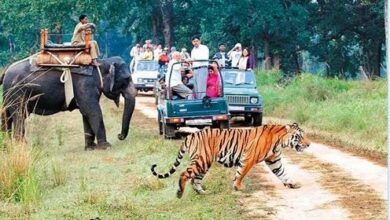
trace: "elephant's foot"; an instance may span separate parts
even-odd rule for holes
[[[106,150],[111,148],[112,146],[109,142],[103,141],[105,142],[99,142],[94,149],[99,150]]]
[[[85,150],[87,151],[90,150],[94,150],[96,147],[97,146],[96,143],[92,142],[91,143],[87,143],[85,146]]]

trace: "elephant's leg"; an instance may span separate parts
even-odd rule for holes
[[[84,132],[85,140],[85,149],[87,150],[91,149],[92,150],[96,147],[96,143],[94,142],[95,138],[95,135],[92,129],[86,116],[83,115],[82,117],[83,119]]]
[[[98,99],[96,102],[90,103],[92,102],[86,103],[79,103],[80,109],[81,112],[86,119],[89,124],[89,125],[92,130],[93,134],[95,134],[97,141],[97,145],[94,149],[106,149],[112,146],[111,145],[111,144],[107,142],[104,123],[101,108],[99,104]]]
[[[7,133],[11,138],[12,125],[12,121],[13,121],[9,111],[8,108],[4,108],[1,114],[1,131],[3,132],[7,132]]]
[[[24,141],[25,133],[25,121],[26,117],[25,110],[24,108],[16,108],[10,110],[12,116],[11,116],[14,129],[13,136],[13,138],[17,141]]]

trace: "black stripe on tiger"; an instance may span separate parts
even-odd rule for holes
[[[178,155],[175,161],[175,162],[171,168],[167,173],[163,174],[157,173],[155,170],[155,169],[157,166],[157,164],[153,164],[151,167],[151,171],[154,176],[156,176],[161,179],[167,178],[172,175],[172,174],[176,172],[177,167],[181,164],[181,160],[183,159],[184,155],[188,149],[188,145],[187,147],[186,142],[185,140],[181,148],[178,153]]]

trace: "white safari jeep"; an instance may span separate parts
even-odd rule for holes
[[[138,91],[142,91],[146,92],[149,91],[153,91],[155,86],[155,82],[157,81],[159,73],[159,65],[157,61],[137,60],[139,61],[136,61],[131,69],[132,75],[132,79],[137,90]]]

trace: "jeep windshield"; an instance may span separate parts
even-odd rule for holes
[[[153,61],[139,61],[136,68],[137,71],[157,71],[159,70],[159,66],[157,62]]]
[[[221,71],[222,73],[223,79],[225,86],[229,87],[233,87],[239,85],[243,85],[247,86],[254,87],[256,86],[256,82],[255,77],[253,71],[247,71],[235,69],[225,69]]]

